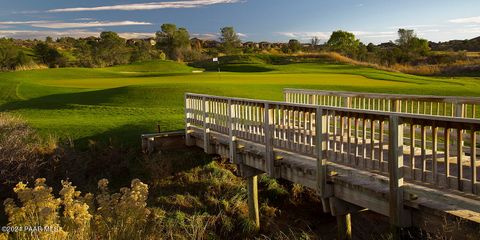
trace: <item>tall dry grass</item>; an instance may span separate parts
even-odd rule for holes
[[[381,70],[393,72],[400,72],[408,74],[419,75],[448,75],[446,76],[463,75],[478,74],[480,71],[480,59],[458,60],[453,63],[449,64],[425,64],[417,65],[399,64],[395,64],[390,66],[386,66],[374,63],[364,62],[355,60],[335,52],[322,52],[317,55],[325,57],[340,63],[344,63],[353,65],[358,66],[369,67]]]
[[[38,172],[39,167],[43,162],[38,150],[41,146],[39,137],[33,129],[24,121],[18,117],[4,113],[0,113],[0,184],[14,184],[20,181],[25,181],[32,180]]]

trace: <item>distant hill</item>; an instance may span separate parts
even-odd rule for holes
[[[432,50],[437,51],[463,51],[461,50],[470,51],[480,51],[480,37],[478,37],[468,40],[453,40],[445,42],[439,42],[437,43],[433,42],[429,42],[429,44]]]

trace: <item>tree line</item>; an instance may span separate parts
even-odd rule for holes
[[[145,39],[124,39],[114,32],[102,32],[99,37],[78,38],[66,37],[59,38],[54,41],[51,37],[47,37],[45,41],[35,40],[0,39],[0,70],[15,70],[22,66],[27,66],[39,64],[50,67],[103,67],[157,59],[168,59],[187,62],[202,60],[223,55],[259,53],[290,54],[304,52],[334,51],[356,60],[389,66],[396,64],[409,64],[413,65],[425,62],[432,64],[453,61],[463,56],[460,54],[452,59],[447,59],[443,56],[432,54],[429,43],[426,39],[419,38],[413,30],[403,29],[398,29],[398,39],[394,42],[383,43],[378,45],[372,44],[365,45],[352,33],[340,30],[334,31],[326,42],[321,45],[319,37],[313,37],[309,43],[302,43],[296,39],[291,39],[287,43],[251,42],[242,43],[239,36],[233,27],[222,27],[219,32],[219,41],[213,40],[203,40],[196,38],[192,38],[187,29],[170,23],[162,24],[160,29],[153,38]]]
[[[158,59],[168,59],[189,62],[220,54],[240,54],[241,42],[233,27],[225,27],[220,30],[220,44],[213,49],[205,51],[202,45],[192,38],[186,28],[178,27],[174,24],[167,23],[162,25],[160,31],[156,32],[155,37],[147,39],[124,39],[114,32],[109,31],[101,33],[99,37],[76,38],[68,37],[62,37],[55,40],[48,36],[45,41],[37,40],[24,40],[0,38],[0,70],[14,70],[20,67],[39,64],[50,67],[104,67]]]

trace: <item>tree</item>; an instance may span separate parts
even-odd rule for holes
[[[34,48],[34,52],[36,56],[41,63],[45,64],[50,67],[64,67],[66,64],[66,58],[55,48],[51,46],[46,43],[41,42],[37,44],[36,44]]]
[[[315,46],[318,46],[320,42],[320,38],[319,38],[316,36],[315,36],[311,38],[311,42],[310,40],[312,50],[313,50],[317,47]]]
[[[302,49],[302,45],[301,44],[298,40],[294,39],[290,39],[292,40],[289,40],[288,44],[288,48],[290,53],[294,53],[298,52]]]
[[[86,67],[94,67],[96,64],[94,49],[97,48],[97,42],[95,41],[90,40],[86,39],[79,39],[74,45],[74,49],[73,53],[74,55],[77,59],[77,63],[79,66]]]
[[[430,52],[430,48],[427,40],[425,39],[418,38],[414,31],[415,30],[402,29],[398,29],[398,37],[399,37],[396,41],[397,46],[400,48],[400,51],[396,61],[404,63],[413,61],[425,56]]]
[[[331,35],[329,40],[328,40],[326,45],[331,51],[335,51],[346,55],[350,57],[355,57],[357,53],[360,42],[358,39],[356,39],[354,34],[346,31],[338,30],[339,31],[334,31]]]
[[[107,32],[102,32],[96,48],[94,48],[95,57],[98,65],[103,66],[111,66],[119,64],[124,64],[128,63],[129,57],[129,53],[126,47],[126,40],[117,35],[119,34],[109,31]]]
[[[179,60],[183,59],[182,51],[186,49],[191,49],[190,42],[190,36],[188,31],[184,28],[179,28],[174,24],[167,23],[161,25],[161,31],[158,31],[156,34],[157,47],[167,53],[168,57],[172,59]]]
[[[53,43],[53,38],[49,36],[47,36],[45,42],[49,44]]]
[[[223,27],[221,30],[221,36],[220,40],[222,44],[221,47],[223,52],[228,55],[230,54],[234,54],[239,52],[239,48],[241,45],[241,41],[238,35],[235,31],[233,27]]]

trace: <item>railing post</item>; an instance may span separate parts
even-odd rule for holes
[[[229,138],[229,157],[230,163],[237,163],[237,154],[236,147],[237,149],[236,139],[233,135],[234,125],[233,121],[234,111],[232,108],[232,103],[231,99],[228,99],[228,105],[227,110],[228,118]]]
[[[272,126],[270,125],[270,121],[274,119],[270,119],[270,107],[268,103],[264,103],[264,131],[265,149],[265,153],[266,173],[271,177],[275,177],[275,166],[274,161],[273,142],[273,135]]]
[[[328,197],[327,184],[327,144],[328,140],[327,125],[327,115],[323,113],[323,109],[317,106],[315,116],[315,123],[316,143],[315,148],[316,146],[317,162],[317,182],[318,192],[320,197],[324,198]]]
[[[187,94],[186,92],[184,96],[185,114],[185,145],[187,146],[191,146],[195,145],[195,144],[191,136],[190,135],[190,123],[188,122],[189,118],[189,113],[191,105],[188,98]]]
[[[400,232],[401,228],[407,225],[406,221],[406,216],[403,204],[403,187],[404,183],[402,167],[403,169],[403,125],[400,121],[399,117],[395,115],[390,115],[389,120],[389,156],[388,160],[389,172],[389,183],[390,187],[389,202],[389,212],[390,222],[394,239],[400,239]]]
[[[343,97],[343,106],[341,107],[350,108],[351,108],[351,98],[349,97]]]
[[[455,103],[455,117],[459,117],[460,118],[464,117],[464,104],[462,103],[457,103],[459,102]]]
[[[212,154],[213,153],[211,148],[210,139],[210,131],[208,123],[209,122],[208,115],[209,108],[208,107],[208,103],[205,96],[202,99],[203,103],[202,108],[204,116],[203,126],[204,134],[204,152],[208,154]]]
[[[390,104],[391,104],[390,109],[391,112],[400,112],[400,100],[395,99],[391,99]]]

